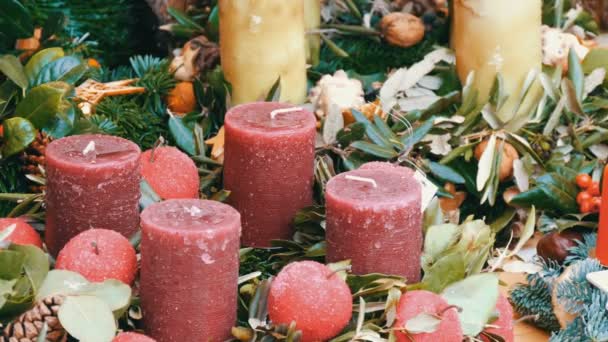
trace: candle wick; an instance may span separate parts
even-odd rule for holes
[[[84,149],[83,148],[82,154],[86,156],[87,155],[92,152],[95,152],[96,148],[95,143],[94,141],[90,141]]]
[[[350,175],[346,175],[345,178],[349,180],[352,180],[361,182],[365,182],[370,184],[375,188],[377,188],[377,184],[375,180],[370,178],[355,176]]]
[[[289,113],[292,112],[301,111],[303,110],[302,107],[291,107],[293,108],[288,108],[278,109],[271,111],[270,115],[271,117],[271,119],[275,119],[275,117],[279,114]]]

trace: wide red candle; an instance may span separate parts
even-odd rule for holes
[[[606,166],[604,170],[602,181],[602,194],[601,206],[599,216],[598,236],[597,240],[596,251],[596,256],[599,260],[602,265],[608,266],[608,166]]]
[[[104,135],[77,135],[53,141],[48,146],[45,153],[47,181],[46,200],[46,222],[45,239],[49,252],[55,256],[68,241],[82,231],[92,228],[102,228],[114,230],[128,238],[137,231],[139,224],[139,212],[138,203],[140,195],[140,180],[139,163],[141,151],[137,145],[125,139]]]
[[[243,230],[242,243],[247,246],[260,247],[269,247],[272,239],[289,239],[292,234],[291,222],[298,210],[312,204],[314,156],[316,128],[316,120],[311,112],[297,108],[288,110],[291,106],[287,104],[263,102],[238,106],[230,110],[225,117],[225,144],[224,185],[226,189],[232,191],[228,201],[242,214]]]
[[[420,261],[423,239],[421,205],[421,186],[413,177],[411,173],[402,168],[393,168],[381,165],[373,165],[365,168],[340,174],[334,177],[327,183],[325,196],[326,202],[326,219],[327,261],[334,262],[351,259],[354,274],[380,273],[403,276],[410,282],[417,282],[420,278]]]
[[[237,289],[239,266],[239,240],[241,228],[240,215],[235,209],[219,202],[194,199],[174,199],[151,205],[145,209],[141,215],[142,226],[140,291],[144,323],[147,333],[157,341],[168,342],[197,341],[223,341],[231,337],[231,327],[235,325],[237,306]]]

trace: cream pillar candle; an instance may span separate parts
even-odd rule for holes
[[[318,33],[314,32],[320,29],[321,17],[320,13],[321,9],[321,0],[305,0],[304,3],[305,27],[306,33],[306,51],[307,63],[313,66],[317,65],[319,62],[319,58],[321,43],[321,39]]]
[[[503,77],[506,92],[510,97],[498,115],[501,120],[506,122],[512,118],[516,107],[521,89],[528,74],[532,69],[541,70],[542,56],[541,36],[542,16],[541,10],[542,0],[454,0],[452,31],[451,41],[456,52],[457,68],[460,79],[464,83],[471,71],[475,71],[475,86],[479,93],[479,101],[487,100],[495,79],[497,72]],[[540,88],[537,83],[532,91],[538,92]],[[520,110],[529,107],[525,104]]]
[[[297,104],[305,102],[307,85],[304,16],[304,0],[219,0],[220,20],[220,43],[222,67],[226,78],[232,85],[232,104],[240,104],[264,99],[278,78],[281,77],[281,101]]]

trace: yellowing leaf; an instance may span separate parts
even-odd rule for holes
[[[494,161],[494,156],[496,152],[496,136],[492,135],[489,140],[484,152],[483,152],[479,161],[478,167],[478,171],[476,181],[478,191],[482,191],[484,188],[490,177]]]

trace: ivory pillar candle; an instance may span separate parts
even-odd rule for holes
[[[128,238],[137,231],[139,224],[139,212],[138,203],[140,195],[140,178],[139,163],[141,151],[137,145],[125,139],[104,135],[77,135],[53,141],[47,148],[45,153],[47,178],[46,203],[46,221],[45,240],[50,253],[55,256],[68,241],[82,231],[93,228],[102,228],[114,230]]]
[[[403,276],[411,283],[419,281],[421,269],[420,261],[423,239],[421,205],[421,186],[406,169],[384,166],[379,164],[361,169],[340,174],[334,177],[327,183],[325,196],[326,202],[326,218],[327,262],[334,262],[351,259],[354,274],[380,273]]]
[[[474,86],[479,92],[479,101],[487,101],[497,73],[500,73],[504,80],[504,86],[509,98],[503,108],[498,115],[501,120],[507,121],[512,118],[525,79],[529,72],[534,69],[540,72],[542,60],[541,33],[542,17],[541,9],[542,0],[454,0],[453,9],[452,35],[451,40],[456,53],[456,64],[460,80],[464,84],[470,72],[475,70],[475,81]],[[540,88],[537,83],[532,91],[537,92]],[[521,110],[528,110],[528,103]]]
[[[601,205],[599,216],[598,236],[597,241],[596,251],[596,255],[602,265],[608,266],[608,166],[606,166],[603,175],[602,179],[601,196],[602,196]]]
[[[319,63],[321,43],[321,37],[317,31],[320,29],[321,21],[321,0],[304,0],[304,12],[306,36],[306,59],[308,64],[315,66]]]
[[[304,102],[307,94],[306,60],[304,18],[304,0],[219,0],[220,20],[220,49],[223,73],[232,86],[232,104],[239,104],[263,100],[280,76],[281,82],[281,101],[298,104]]]
[[[231,328],[236,322],[239,257],[240,215],[234,208],[219,202],[194,199],[176,199],[154,204],[146,208],[141,214],[142,228],[141,255],[142,254],[140,287],[144,324],[149,335],[158,341],[169,342],[196,341],[225,341],[231,337]]]
[[[300,108],[293,108],[285,104],[266,102],[260,102],[238,106],[230,110],[225,116],[225,142],[224,185],[231,193],[228,201],[242,214],[243,230],[242,242],[245,246],[262,247],[270,247],[270,240],[291,238],[292,232],[291,223],[298,210],[312,204],[313,186],[314,148],[316,132],[316,121],[313,114]]]

